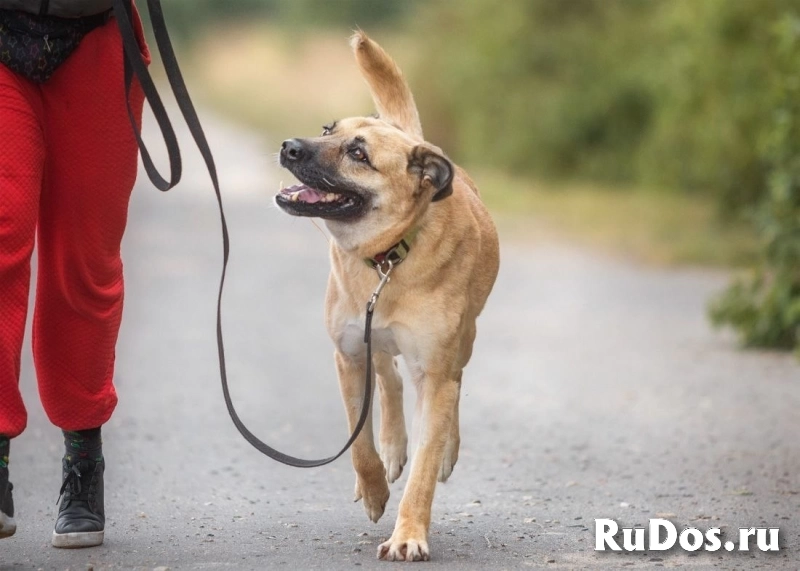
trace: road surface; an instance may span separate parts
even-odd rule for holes
[[[611,568],[680,567],[695,569],[799,568],[800,562],[800,367],[792,356],[767,352],[739,352],[731,336],[711,331],[703,312],[707,298],[726,284],[725,275],[705,271],[647,268],[557,243],[523,242],[502,234],[501,274],[479,324],[476,351],[465,373],[461,404],[462,450],[451,481],[438,487],[431,528],[429,569]],[[221,245],[215,202],[198,154],[185,144],[186,177],[180,188],[162,196],[141,177],[133,197],[124,254],[127,283],[125,316],[118,347],[117,377],[120,405],[105,429],[107,532],[102,548],[62,551],[49,547],[60,481],[61,436],[47,421],[38,402],[28,343],[25,348],[21,383],[30,412],[29,430],[13,442],[11,470],[18,515],[18,535],[0,543],[0,569],[386,569],[392,564],[376,562],[376,546],[390,536],[405,475],[394,485],[384,519],[373,525],[352,498],[354,477],[347,456],[324,468],[301,470],[282,466],[258,454],[237,433],[227,415],[219,384],[214,323]],[[283,176],[275,164],[275,144],[202,114],[221,171],[233,249],[224,307],[224,323],[233,396],[245,421],[260,437],[294,455],[321,457],[335,452],[348,436],[333,367],[332,348],[322,325],[322,303],[328,269],[326,237],[307,219],[291,219],[271,205]],[[595,552],[595,518],[611,518],[626,526],[644,526],[655,517],[703,530],[720,526],[734,540],[739,527],[780,527],[780,552]]]

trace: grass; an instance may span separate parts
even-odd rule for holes
[[[552,236],[631,257],[648,263],[735,266],[754,260],[757,245],[754,232],[745,224],[721,224],[711,199],[637,189],[611,189],[589,184],[546,183],[466,166],[475,179],[489,208],[494,212],[505,236],[524,239]],[[357,71],[347,42],[349,31],[303,33],[278,29],[262,22],[228,29],[217,29],[194,42],[186,68],[193,90],[204,104],[213,106],[244,125],[264,132],[275,142],[291,137],[317,135],[323,124],[337,118],[374,112],[366,86]],[[377,32],[373,34],[407,71],[417,62],[413,45],[401,37]]]

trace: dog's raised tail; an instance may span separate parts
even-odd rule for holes
[[[395,125],[405,132],[422,140],[423,134],[418,112],[411,92],[401,71],[394,61],[377,43],[372,40],[362,31],[358,30],[352,36],[350,42],[361,72],[368,84],[377,110],[381,118]]]

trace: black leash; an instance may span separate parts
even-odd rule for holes
[[[367,305],[364,340],[367,346],[365,390],[360,416],[352,434],[342,449],[332,457],[316,460],[300,459],[281,452],[264,443],[248,430],[234,409],[228,386],[221,319],[221,307],[223,290],[230,249],[228,232],[214,159],[182,76],[166,26],[160,0],[147,0],[154,33],[166,74],[180,110],[204,160],[214,188],[219,209],[223,243],[223,262],[217,304],[216,330],[221,382],[226,405],[233,423],[245,439],[260,452],[277,461],[295,467],[318,467],[332,462],[341,456],[354,442],[367,420],[372,396],[372,356],[371,325],[374,306],[382,288],[388,281],[392,266],[385,272],[380,272],[381,282]],[[165,108],[144,62],[133,30],[132,0],[113,0],[113,9],[122,37],[125,55],[125,80],[128,111],[139,147],[145,169],[152,183],[161,191],[168,191],[180,181],[182,169],[181,157],[177,139]],[[153,163],[136,125],[129,101],[130,90],[134,74],[137,78],[156,119],[167,147],[170,166],[170,176],[168,181],[163,178]]]

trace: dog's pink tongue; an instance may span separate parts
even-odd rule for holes
[[[320,201],[322,197],[318,191],[312,188],[302,184],[297,184],[281,190],[282,194],[291,196],[296,194],[296,198],[292,200],[301,201],[307,203],[315,203]]]

